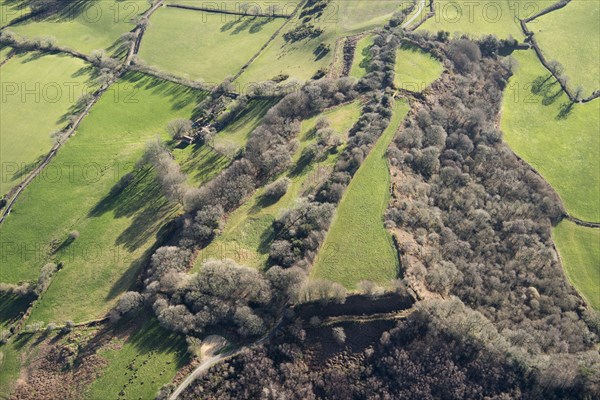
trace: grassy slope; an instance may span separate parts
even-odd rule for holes
[[[8,56],[8,55],[12,49],[9,47],[4,47],[0,49],[0,62],[1,62],[5,61]]]
[[[12,213],[2,226],[2,236],[30,252],[6,252],[6,265],[12,266],[1,271],[0,282],[13,282],[36,279],[40,268],[48,259],[64,262],[65,267],[57,274],[48,291],[34,309],[31,319],[58,322],[70,319],[79,321],[99,316],[113,304],[118,294],[127,289],[133,281],[139,267],[139,260],[154,241],[154,235],[161,226],[164,219],[174,211],[160,195],[149,171],[137,173],[134,182],[119,194],[111,195],[110,191],[121,176],[132,169],[133,165],[142,153],[145,142],[159,133],[171,118],[189,116],[200,95],[188,89],[137,75],[130,75],[104,95],[84,121],[75,137],[69,141],[48,167],[47,171],[60,171],[60,179],[38,179],[23,194]],[[74,229],[80,231],[80,237],[69,246],[53,255],[49,251],[49,243],[63,243],[68,232]]]
[[[350,73],[350,76],[355,77],[359,79],[364,76],[367,72],[367,67],[369,59],[369,50],[373,44],[374,38],[371,34],[362,38],[357,42],[355,50],[354,58]]]
[[[559,86],[539,62],[533,51],[519,51],[512,54],[519,64],[515,74],[510,80],[504,96],[501,126],[505,139],[515,152],[536,168],[557,191],[563,200],[568,211],[575,217],[590,221],[600,222],[600,157],[598,151],[600,147],[600,102],[596,101],[575,105],[566,117],[560,118],[561,109],[569,104],[568,99],[561,91]]]
[[[11,0],[0,0],[0,26],[3,26],[9,23],[15,19],[29,13],[29,8],[26,6],[20,6],[19,2],[15,2]]]
[[[331,226],[317,258],[311,274],[311,278],[322,278],[338,282],[351,289],[360,281],[369,280],[384,284],[397,277],[398,267],[398,259],[390,237],[383,224],[383,215],[389,199],[390,178],[385,153],[396,132],[409,109],[408,104],[404,101],[397,101],[394,107],[394,114],[391,122],[354,176],[341,201]]]
[[[12,342],[8,344],[0,346],[0,399],[10,399],[9,395],[14,382],[16,381],[19,376],[20,368],[19,354],[18,350]]]
[[[218,83],[228,76],[236,74],[239,70],[260,48],[285,20],[281,19],[269,20],[265,18],[240,18],[236,16],[201,12],[170,8],[162,8],[153,15],[140,49],[140,58],[149,64],[169,72],[195,79],[201,79],[207,82]]]
[[[214,145],[218,148],[223,148],[238,149],[244,147],[252,132],[259,124],[265,114],[278,100],[259,99],[250,101],[246,109],[217,134],[214,140]]]
[[[600,230],[596,229],[579,226],[567,220],[563,220],[560,224],[555,227],[553,231],[553,239],[560,253],[565,272],[571,282],[578,290],[596,310],[600,310]]]
[[[147,0],[130,0],[124,1],[108,0],[90,2],[81,10],[75,11],[76,7],[68,7],[66,13],[40,21],[26,22],[9,28],[13,31],[28,38],[51,36],[57,38],[57,44],[78,50],[87,54],[96,49],[111,49],[121,35],[133,29],[132,19],[146,11],[149,6]]]
[[[443,69],[443,65],[429,54],[419,49],[412,47],[404,46],[399,48],[396,54],[395,73],[395,83],[396,87],[416,92],[421,92],[441,75]]]
[[[565,68],[564,74],[569,77],[569,86],[574,89],[580,86],[584,89],[583,94],[585,98],[600,86],[600,2],[594,1],[574,0],[565,7],[545,15],[533,21],[528,24],[529,29],[533,31],[536,39],[547,59],[559,61]]]
[[[53,145],[49,134],[54,130],[63,128],[67,124],[63,118],[81,94],[94,89],[90,80],[93,70],[82,61],[71,57],[55,55],[41,56],[35,52],[14,57],[1,67],[0,82],[0,138],[1,142],[0,155],[3,164],[0,179],[0,197],[21,181],[20,176],[25,177],[28,172],[35,167],[36,161],[47,153]]]
[[[317,182],[327,166],[332,164],[336,157],[332,155],[318,166],[313,164],[306,168],[299,174],[295,175],[287,174],[292,182],[286,194],[276,203],[266,206],[262,205],[260,200],[264,189],[260,189],[247,201],[229,216],[222,235],[215,240],[203,251],[197,261],[197,265],[210,258],[231,258],[242,264],[257,267],[262,267],[267,259],[272,222],[280,215],[283,210],[293,207],[294,203],[305,189]],[[355,102],[323,113],[319,116],[302,122],[299,148],[294,159],[296,162],[304,148],[315,140],[310,134],[320,116],[325,116],[330,122],[332,128],[341,134],[348,131],[359,117],[361,109],[360,104]]]
[[[521,41],[524,37],[517,18],[527,18],[556,2],[556,0],[491,0],[483,2],[475,2],[468,0],[435,0],[436,15],[425,22],[419,29],[433,31],[445,30],[451,33],[458,32],[478,37],[488,34],[493,34],[501,38],[513,37]]]
[[[171,381],[177,372],[187,361],[187,352],[185,340],[183,336],[166,330],[160,327],[156,320],[148,320],[126,341],[114,339],[115,348],[102,350],[98,353],[108,361],[108,366],[101,371],[101,376],[91,384],[85,398],[92,400],[99,400],[115,398],[117,394],[122,390],[126,399],[153,399],[160,388],[165,384]]]
[[[246,70],[239,78],[239,82],[242,86],[255,82],[268,80],[280,74],[287,74],[302,81],[309,79],[321,68],[325,68],[331,63],[336,41],[338,37],[349,35],[369,30],[384,24],[401,5],[402,1],[377,0],[371,1],[362,1],[346,0],[337,2],[331,2],[319,18],[313,19],[310,23],[323,30],[322,34],[315,38],[309,38],[293,43],[286,43],[283,37],[284,33],[292,30],[303,23],[298,14],[282,31],[279,35]],[[331,51],[320,58],[314,52],[321,43],[329,46]]]

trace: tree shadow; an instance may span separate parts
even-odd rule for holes
[[[0,294],[0,323],[3,325],[8,326],[18,321],[24,314],[31,303],[35,300],[36,296],[32,294],[21,296],[14,294],[4,293],[6,294]]]
[[[305,172],[306,168],[308,168],[315,159],[316,155],[314,151],[311,147],[306,147],[302,152],[297,162],[291,169],[288,176],[292,179],[301,175]]]
[[[261,31],[265,25],[266,25],[270,22],[275,18],[269,17],[257,17],[255,22],[250,27],[248,32],[251,34],[257,33]]]
[[[225,32],[231,29],[241,22],[243,18],[239,17],[235,17],[235,18],[227,22],[223,25],[221,26],[220,30],[221,32]]]
[[[269,254],[270,246],[276,237],[276,233],[274,229],[273,224],[272,224],[261,233],[260,240],[258,248],[259,253],[264,254]]]
[[[96,0],[55,0],[51,1],[29,0],[4,0],[5,6],[16,6],[20,9],[30,9],[35,16],[35,21],[53,21],[55,22],[70,21],[86,12],[92,5],[96,5],[100,1]]]
[[[574,102],[569,101],[562,103],[559,107],[559,112],[556,117],[557,120],[562,120],[567,119],[572,112],[573,109],[575,104]]]
[[[21,166],[22,167],[18,169],[15,174],[10,177],[11,180],[18,180],[28,175],[45,159],[46,155],[42,154],[36,158],[37,159],[33,161]]]
[[[197,104],[207,96],[207,92],[202,91],[153,77],[139,72],[128,71],[122,80],[133,84],[134,88],[148,90],[154,94],[169,98],[172,104],[172,110],[179,110],[191,104]]]

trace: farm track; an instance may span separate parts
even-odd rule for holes
[[[42,162],[17,186],[9,191],[6,198],[10,198],[0,218],[0,224],[2,224],[12,210],[18,198],[23,191],[40,173],[50,162],[56,155],[60,149],[75,133],[80,124],[100,98],[103,93],[107,90],[122,76],[128,71],[134,56],[137,52],[145,29],[143,25],[139,25],[135,29],[136,39],[132,44],[125,60],[121,65],[116,68],[117,73],[113,76],[111,80],[95,92],[91,100],[72,124],[65,133],[64,137],[55,144],[47,154]],[[61,48],[59,51],[84,60],[90,63],[90,59],[82,53],[69,49]],[[163,4],[163,0],[159,0],[156,4],[142,15],[142,20],[147,19]],[[53,51],[48,52],[53,54]]]

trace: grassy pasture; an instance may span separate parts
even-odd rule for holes
[[[250,100],[246,108],[229,123],[225,128],[218,132],[214,140],[214,146],[218,149],[222,149],[226,152],[234,152],[244,147],[252,132],[260,123],[263,117],[272,106],[274,106],[277,100],[266,99]]]
[[[435,16],[426,21],[419,29],[435,32],[442,30],[452,33],[463,33],[473,37],[479,37],[489,34],[493,34],[500,38],[514,37],[520,41],[524,38],[518,19],[527,18],[556,2],[555,0],[492,0],[481,2],[474,2],[467,0],[440,0],[435,2]]]
[[[42,175],[27,188],[2,228],[2,235],[11,245],[3,249],[2,257],[10,267],[2,269],[0,281],[9,283],[37,279],[41,266],[49,260],[64,262],[64,268],[56,274],[51,286],[36,306],[31,317],[31,321],[60,322],[70,319],[80,321],[95,318],[108,310],[122,291],[126,290],[134,280],[142,259],[155,240],[155,236],[166,219],[177,211],[161,195],[151,170],[146,169],[136,172],[131,183],[121,190],[116,190],[116,184],[124,174],[130,172],[142,153],[145,142],[159,134],[165,138],[164,127],[169,120],[178,117],[189,117],[202,94],[195,91],[138,74],[129,74],[103,95],[86,118],[73,138],[67,142]],[[70,230],[78,230],[81,236],[72,243],[65,241]]]
[[[329,3],[320,15],[314,14],[312,19],[309,23],[303,22],[300,11],[251,65],[244,72],[238,80],[242,85],[271,79],[278,75],[287,75],[302,81],[308,80],[321,69],[326,69],[331,63],[337,39],[341,37],[367,31],[383,24],[391,18],[392,14],[406,3],[402,1],[377,0],[373,1],[360,1],[347,0]],[[286,42],[283,35],[296,29],[300,26],[306,26],[310,24],[323,31],[319,36],[306,38],[301,40]],[[322,45],[329,48],[330,52],[321,52],[318,47]]]
[[[540,63],[533,51],[517,51],[512,54],[518,64],[514,76],[510,78],[509,83],[504,95],[501,127],[506,141],[516,153],[537,169],[556,190],[562,199],[569,213],[578,218],[596,222],[600,221],[600,157],[598,151],[600,147],[600,103],[596,101],[572,105],[557,83]]]
[[[398,88],[416,92],[421,92],[438,78],[441,74],[443,70],[443,66],[441,62],[433,57],[429,54],[415,47],[403,46],[398,49],[396,54],[395,73],[395,84]]]
[[[250,6],[246,12],[243,6],[245,3],[238,0],[221,0],[217,2],[194,0],[166,0],[165,3],[172,5],[180,5],[196,7],[243,14],[243,13],[252,14],[271,14],[269,6],[275,5],[275,14],[280,15],[290,15],[293,11],[298,3],[304,0],[286,0],[285,2],[277,3],[271,2],[267,0],[263,1],[246,2]]]
[[[272,222],[286,209],[291,208],[304,191],[315,186],[331,167],[338,155],[332,154],[326,160],[318,164],[313,163],[305,167],[299,172],[293,172],[294,166],[286,174],[291,181],[290,187],[285,195],[273,204],[263,204],[262,199],[264,188],[259,189],[252,197],[230,215],[227,220],[222,234],[218,237],[205,249],[201,253],[197,260],[196,267],[206,260],[212,258],[230,258],[242,264],[258,268],[263,267],[268,257],[268,248],[272,239]],[[303,121],[299,135],[300,145],[293,160],[297,164],[302,150],[316,140],[311,134],[319,117],[326,117],[335,131],[341,134],[346,134],[361,114],[361,105],[356,102],[326,111],[319,116]]]
[[[42,55],[38,53],[29,53],[15,56],[1,67],[0,84],[0,138],[1,142],[0,155],[2,166],[0,173],[0,197],[21,181],[37,164],[40,159],[49,151],[53,144],[50,135],[52,131],[63,128],[67,122],[65,117],[72,112],[72,108],[80,95],[95,90],[95,85],[91,80],[96,71],[81,60],[71,57],[59,55]]]
[[[96,49],[104,49],[114,53],[117,49],[115,45],[121,35],[132,30],[136,24],[132,22],[137,16],[143,14],[149,7],[147,0],[133,0],[121,1],[113,0],[91,1],[87,0],[65,4],[64,10],[53,16],[42,20],[36,19],[13,26],[9,29],[27,38],[50,36],[57,39],[57,44],[71,48],[87,54]]]
[[[192,79],[199,79],[217,84],[230,75],[235,75],[239,70],[261,47],[284,21],[284,19],[259,18],[201,12],[172,8],[161,8],[152,17],[140,49],[140,58],[149,64],[163,70]]]
[[[107,346],[99,351],[99,355],[108,360],[108,365],[101,372],[100,376],[91,384],[85,397],[91,400],[109,399],[122,390],[124,394],[122,398],[131,399],[153,399],[161,387],[172,380],[176,373],[187,361],[187,350],[184,336],[163,329],[155,319],[147,319],[138,323],[136,331],[125,340],[115,337],[111,346]],[[124,330],[129,326],[123,326]]]
[[[553,230],[553,239],[560,253],[565,273],[570,281],[595,310],[600,310],[600,230],[581,226],[567,220],[562,220]]]
[[[564,74],[570,78],[568,84],[573,90],[579,86],[583,87],[583,96],[587,97],[600,87],[600,2],[594,1],[574,0],[565,7],[545,15],[529,23],[528,27],[535,35],[537,41],[545,56],[549,60],[556,60],[564,66]]]
[[[374,42],[374,38],[371,34],[362,38],[357,42],[355,50],[353,63],[350,72],[350,76],[360,79],[362,77],[367,73],[368,64],[370,60],[369,51]]]
[[[12,0],[0,0],[0,26],[4,26],[8,24],[14,20],[29,13],[29,7],[21,2]]]
[[[4,47],[0,49],[0,63],[5,61],[8,57],[8,56],[12,49],[9,47]]]
[[[14,383],[17,379],[19,375],[21,364],[20,366],[19,353],[12,342],[4,345],[0,346],[0,399],[4,400],[10,398],[10,394]]]
[[[399,263],[392,240],[383,223],[383,216],[389,200],[390,178],[385,153],[396,132],[409,109],[408,103],[400,99],[394,106],[394,113],[390,124],[379,139],[354,176],[339,205],[335,216],[311,272],[311,277],[331,280],[339,283],[350,289],[354,288],[357,283],[363,280],[370,280],[384,285],[397,276]]]

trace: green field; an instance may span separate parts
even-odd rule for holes
[[[239,149],[243,148],[249,138],[251,133],[260,123],[262,118],[271,107],[274,106],[277,100],[267,99],[256,99],[250,101],[245,109],[230,122],[225,128],[218,132],[214,139],[214,145],[216,149],[226,153],[234,153]]]
[[[358,78],[362,77],[367,73],[367,69],[370,58],[369,51],[374,41],[374,36],[369,35],[362,38],[358,41],[356,45],[352,67],[350,72],[350,76]]]
[[[418,30],[428,30],[434,32],[442,30],[452,33],[464,33],[470,36],[479,37],[489,34],[493,34],[500,38],[506,38],[511,36],[520,41],[525,38],[520,27],[518,18],[528,18],[557,1],[555,0],[491,0],[483,2],[475,2],[468,0],[440,0],[435,2],[435,16],[427,20]]]
[[[0,0],[0,26],[4,26],[6,25],[15,19],[29,13],[29,7],[23,2],[16,1],[10,0]]]
[[[256,267],[263,267],[268,257],[268,248],[270,244],[272,231],[272,222],[286,209],[291,208],[304,191],[315,186],[331,167],[337,158],[337,154],[332,154],[324,161],[318,164],[313,163],[306,167],[299,173],[293,173],[294,166],[286,175],[291,179],[291,184],[286,194],[278,201],[273,204],[266,205],[262,203],[262,195],[264,188],[259,189],[253,196],[229,216],[221,236],[217,238],[205,249],[201,253],[197,260],[197,268],[204,261],[211,258],[230,258],[241,264]],[[311,134],[319,117],[323,116],[329,120],[331,128],[341,134],[347,133],[359,117],[361,110],[360,104],[356,102],[323,112],[320,116],[303,121],[299,135],[300,145],[294,157],[294,162],[298,162],[303,149],[316,140]]]
[[[50,36],[57,39],[57,44],[88,54],[97,49],[104,49],[112,52],[118,49],[114,46],[121,35],[132,30],[136,24],[131,21],[147,10],[150,4],[145,0],[129,0],[125,1],[111,0],[103,0],[101,1],[83,1],[67,4],[63,11],[47,19],[29,21],[10,27],[10,30],[28,38],[33,38]]]
[[[290,15],[298,3],[304,0],[291,0],[281,3],[277,3],[267,0],[249,2],[245,3],[238,0],[220,0],[217,2],[205,2],[197,0],[165,0],[165,3],[171,5],[183,5],[231,12],[242,13],[244,9],[243,5],[248,3],[249,7],[246,13],[251,14],[260,13],[265,14],[269,14],[269,6],[275,5],[275,13],[279,15]]]
[[[121,176],[130,171],[142,153],[146,142],[163,131],[168,121],[177,117],[189,117],[201,94],[190,89],[137,74],[130,74],[104,94],[75,134],[47,167],[44,174],[27,188],[2,228],[3,238],[10,238],[11,247],[4,248],[6,264],[12,266],[1,271],[0,281],[9,283],[36,279],[43,264],[49,259],[64,262],[64,268],[57,273],[49,289],[36,306],[31,317],[31,321],[60,322],[70,319],[81,321],[100,316],[114,304],[118,295],[134,281],[145,253],[155,241],[155,235],[166,219],[176,211],[162,196],[151,170],[146,169],[136,172],[131,183],[121,191],[111,191]],[[67,232],[78,230],[81,236],[71,244],[65,243]]]
[[[12,386],[19,376],[20,368],[19,353],[13,342],[0,346],[0,399],[9,399]]]
[[[515,74],[510,80],[504,95],[501,127],[506,141],[516,153],[538,170],[560,195],[569,213],[580,219],[596,222],[600,222],[600,156],[598,152],[600,145],[600,120],[600,102],[594,101],[584,104],[571,105],[567,97],[561,90],[558,84],[540,63],[533,51],[517,51],[512,54],[518,64]]]
[[[421,92],[432,83],[439,78],[443,70],[443,66],[441,62],[433,57],[429,54],[417,48],[408,46],[401,46],[396,53],[395,74],[395,84],[397,88],[407,90],[414,92]]]
[[[383,223],[383,215],[387,207],[390,195],[390,177],[385,153],[402,121],[409,110],[409,106],[405,100],[398,100],[394,107],[394,113],[390,124],[379,139],[354,176],[339,205],[335,216],[312,270],[311,277],[331,280],[340,283],[351,290],[361,280],[369,280],[383,285],[397,277],[399,262],[392,240]]]
[[[192,79],[198,79],[217,84],[228,76],[236,74],[253,56],[285,20],[248,17],[240,18],[236,16],[201,12],[171,8],[161,8],[153,15],[140,49],[140,58],[148,64],[163,70]]]
[[[535,38],[547,59],[558,61],[564,68],[564,74],[569,78],[568,86],[573,90],[580,86],[583,90],[583,97],[587,97],[600,87],[600,1],[573,0],[564,8],[554,11],[528,23],[528,28],[535,34]]]
[[[53,144],[50,133],[66,126],[67,122],[65,117],[73,112],[71,108],[82,94],[95,90],[95,85],[91,80],[94,70],[81,60],[72,57],[57,55],[43,55],[36,53],[28,53],[14,57],[1,67],[0,82],[0,138],[1,142],[0,155],[2,166],[0,173],[0,197],[26,177],[27,173],[35,167],[40,159],[49,151]]]
[[[12,49],[9,47],[4,47],[0,49],[0,63],[4,62],[8,57],[8,56]]]
[[[564,220],[553,229],[553,239],[560,254],[565,272],[570,281],[596,311],[600,309],[600,230],[598,229],[584,227],[567,220]]]
[[[108,366],[101,371],[101,376],[91,384],[85,398],[92,400],[112,399],[122,390],[124,399],[154,399],[160,388],[165,384],[170,382],[181,367],[187,363],[187,352],[185,340],[183,336],[166,330],[160,327],[156,320],[148,320],[131,336],[125,341],[118,339],[113,339],[113,343],[106,349],[99,350],[99,354],[109,362]]]
[[[268,80],[279,75],[288,75],[301,81],[307,80],[314,76],[320,69],[327,69],[331,62],[337,39],[341,37],[367,31],[383,24],[390,19],[394,11],[400,9],[402,1],[377,0],[373,1],[359,1],[348,0],[337,2],[331,2],[323,11],[321,16],[313,18],[309,23],[324,31],[319,36],[295,41],[286,42],[283,35],[296,29],[300,26],[307,26],[298,13],[250,66],[245,71],[238,80],[242,86],[255,82]],[[318,52],[321,45],[329,48],[329,52]]]

